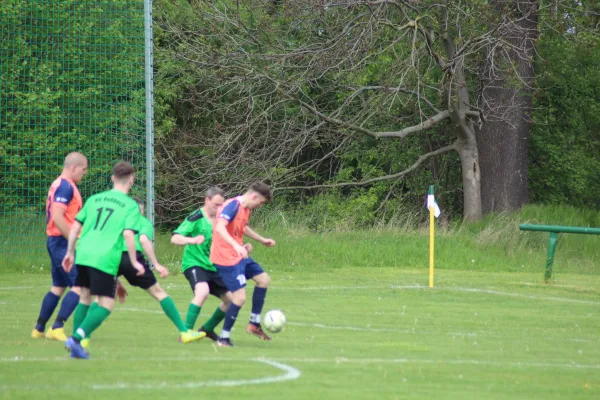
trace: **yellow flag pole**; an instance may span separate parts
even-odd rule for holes
[[[435,226],[434,207],[432,203],[429,206],[430,221],[429,256],[429,287],[432,288],[434,287],[434,240],[435,236],[434,234],[435,230]],[[433,185],[429,187],[429,195],[433,195]]]

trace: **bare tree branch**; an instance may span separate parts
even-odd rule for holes
[[[402,177],[417,169],[422,163],[431,157],[449,152],[449,151],[456,150],[456,144],[454,143],[449,145],[428,153],[421,155],[413,165],[402,171],[397,173],[374,178],[369,179],[357,182],[347,182],[332,184],[305,186],[274,187],[274,191],[288,190],[307,189],[337,188],[351,186],[362,186],[376,182],[394,179]]]

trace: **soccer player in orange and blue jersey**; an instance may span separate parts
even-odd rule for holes
[[[254,260],[248,257],[249,248],[243,244],[243,235],[253,239],[268,247],[275,246],[275,240],[268,238],[264,238],[249,227],[248,222],[251,210],[258,208],[272,198],[270,187],[260,181],[251,186],[245,194],[226,201],[218,213],[216,223],[214,224],[210,260],[216,267],[227,288],[232,294],[232,300],[226,313],[223,329],[217,345],[221,347],[231,347],[230,333],[238,314],[246,299],[245,287],[247,279],[253,279],[256,284],[252,299],[252,308],[250,322],[246,327],[246,331],[264,340],[272,339],[264,333],[260,324],[260,317],[265,300],[270,278]]]
[[[67,240],[69,232],[77,214],[82,209],[82,199],[76,184],[80,182],[85,174],[88,166],[88,162],[85,156],[78,152],[72,152],[66,156],[62,173],[51,185],[48,194],[46,204],[46,220],[47,248],[51,261],[52,287],[43,299],[37,323],[32,333],[32,338],[45,338],[63,341],[67,340],[64,330],[64,324],[78,304],[80,291],[75,285],[78,270],[74,269],[69,273],[64,272],[61,264],[67,250]],[[44,334],[46,324],[52,315],[67,287],[72,288],[63,300],[53,327]]]

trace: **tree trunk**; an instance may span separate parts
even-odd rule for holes
[[[463,188],[463,197],[464,203],[463,208],[464,218],[473,221],[478,220],[482,218],[481,188],[480,179],[479,156],[476,142],[474,140],[470,142],[459,139],[457,142],[457,151],[461,160]]]
[[[482,218],[481,186],[480,181],[479,155],[474,125],[470,117],[465,114],[471,110],[468,91],[464,71],[464,65],[462,61],[458,61],[455,66],[453,78],[449,86],[452,102],[448,105],[451,110],[450,117],[457,131],[456,149],[461,159],[461,170],[463,185],[463,218],[474,221]],[[453,58],[456,51],[455,39],[448,33],[445,39],[446,54],[449,59]]]
[[[496,54],[490,54],[484,80],[483,101],[483,108],[488,120],[479,131],[477,141],[480,155],[482,204],[484,214],[491,212],[517,210],[528,201],[528,143],[530,130],[531,90],[534,83],[534,74],[533,61],[535,54],[535,41],[538,35],[537,22],[538,1],[529,0],[493,0],[489,2],[503,15],[511,13],[517,18],[532,13],[527,18],[510,25],[500,32],[512,46],[510,49],[496,49]],[[516,68],[503,71],[495,69],[499,65],[506,67],[511,64]]]

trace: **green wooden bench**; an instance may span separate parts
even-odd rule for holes
[[[566,233],[585,234],[600,235],[600,228],[587,228],[567,226],[542,225],[528,224],[520,224],[519,226],[520,230],[526,231],[549,232],[549,242],[545,273],[544,278],[547,284],[550,280],[552,275],[552,271],[554,260],[554,256],[558,240],[559,233]]]

